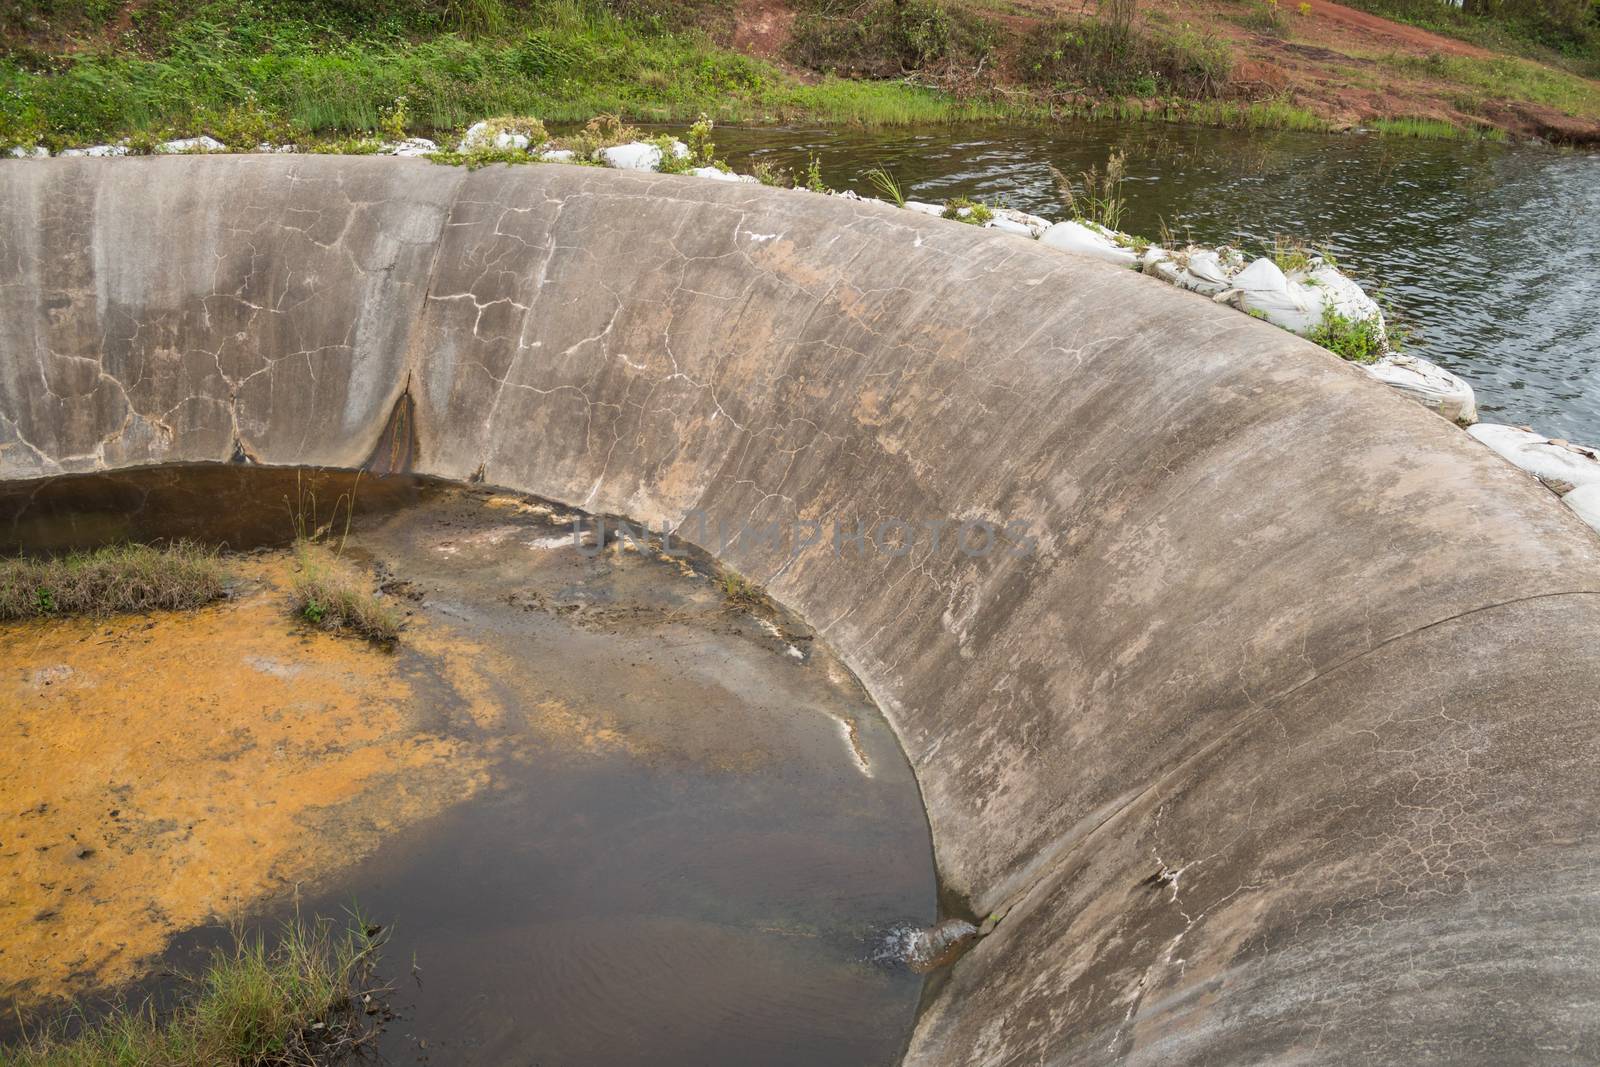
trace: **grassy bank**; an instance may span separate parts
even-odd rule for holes
[[[302,1067],[343,1062],[369,1045],[381,1027],[383,987],[373,976],[382,939],[377,928],[367,926],[357,919],[341,932],[329,920],[287,922],[271,945],[262,936],[238,936],[232,950],[216,952],[203,972],[188,979],[176,1008],[160,1016],[150,1004],[115,1009],[103,1019],[83,1026],[57,1025],[0,1051],[0,1064],[12,1067]]]
[[[320,21],[288,13],[270,0],[214,3],[171,14],[161,28],[71,53],[16,50],[0,63],[0,141],[59,147],[124,137],[207,132],[235,147],[392,127],[417,132],[456,129],[484,115],[535,114],[549,121],[576,120],[607,112],[654,120],[690,119],[703,111],[722,121],[767,122],[802,119],[877,125],[995,117],[1018,110],[994,100],[957,100],[946,93],[910,84],[829,79],[806,85],[769,63],[720,47],[701,28],[662,28],[618,17],[600,4],[563,2],[538,5],[490,36],[431,30],[428,20],[385,18]]]
[[[1304,25],[1270,7],[1270,33],[1259,30],[1260,0],[1195,0],[1222,7],[1189,15],[1162,7],[1170,0],[1102,0],[1089,15],[1070,5],[1029,7],[1027,16],[1007,16],[987,0],[791,0],[794,28],[775,62],[734,48],[735,0],[535,0],[514,4],[494,0],[0,0],[0,148],[43,144],[53,150],[127,138],[136,151],[167,137],[207,133],[240,150],[262,141],[312,143],[369,133],[432,135],[444,140],[473,120],[496,114],[534,115],[553,123],[609,112],[644,121],[687,121],[704,112],[720,122],[853,124],[867,127],[979,120],[1144,119],[1254,128],[1327,129],[1352,123],[1340,103],[1260,80],[1259,41],[1292,39]],[[1422,114],[1436,127],[1463,129],[1495,121],[1486,103],[1509,98],[1600,120],[1594,84],[1520,59],[1488,60],[1408,54],[1388,60],[1357,57],[1381,81],[1438,87],[1432,107],[1407,109],[1397,100],[1386,121]]]
[[[187,609],[203,605],[223,595],[226,572],[216,553],[187,542],[179,542],[160,548],[141,545],[120,545],[48,560],[19,558],[0,560],[0,621],[34,618]]]

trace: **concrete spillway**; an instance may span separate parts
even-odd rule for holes
[[[181,460],[390,467],[497,484],[670,527],[695,512],[725,526],[986,520],[1027,532],[1031,550],[966,553],[922,536],[908,553],[733,536],[721,555],[812,621],[866,682],[899,734],[924,791],[942,882],[977,917],[1004,918],[948,971],[927,1002],[907,1055],[910,1064],[1591,1059],[1600,1054],[1600,783],[1600,540],[1535,484],[1447,423],[1303,341],[1148,278],[946,221],[796,192],[564,166],[468,170],[377,158],[228,157],[30,162],[0,167],[0,480]]]

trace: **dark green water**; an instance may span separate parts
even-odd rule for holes
[[[1060,219],[1049,165],[1073,175],[1119,149],[1127,155],[1125,230],[1155,237],[1164,221],[1175,234],[1258,252],[1278,233],[1322,242],[1365,287],[1381,290],[1416,332],[1410,350],[1457,372],[1475,387],[1483,420],[1528,425],[1553,436],[1600,444],[1600,155],[1478,144],[1408,141],[1375,137],[1248,133],[1179,127],[1094,125],[1081,126],[880,131],[717,129],[718,149],[741,171],[758,157],[801,171],[814,153],[830,186],[871,194],[865,172],[881,165],[897,177],[911,198],[935,202],[962,194]]]

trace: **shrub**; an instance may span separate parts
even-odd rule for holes
[[[580,132],[555,141],[556,147],[573,151],[579,159],[590,159],[600,150],[640,139],[639,131],[625,124],[616,114],[602,114],[591,118]]]
[[[847,0],[816,0],[795,20],[790,53],[797,62],[814,69],[855,76],[894,77],[941,62],[976,63],[989,54],[993,45],[993,31],[985,22],[963,12],[953,12],[937,0],[868,0],[864,3],[852,3]]]
[[[1081,20],[1063,19],[1047,24],[1029,36],[1018,57],[1018,69],[1022,79],[1031,85],[1094,91],[1118,95],[1151,96],[1161,92],[1201,98],[1221,96],[1232,73],[1232,58],[1227,44],[1209,32],[1201,34],[1186,26],[1175,32],[1148,30],[1133,24],[1122,26],[1095,17]]]
[[[1359,363],[1372,363],[1384,354],[1385,347],[1382,326],[1378,317],[1356,318],[1339,313],[1331,304],[1325,304],[1319,322],[1307,336],[1309,340],[1351,361]]]

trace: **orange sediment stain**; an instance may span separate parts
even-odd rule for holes
[[[129,980],[179,930],[244,911],[272,895],[358,859],[390,834],[471,796],[488,781],[486,756],[459,739],[419,727],[412,688],[392,656],[358,641],[298,630],[284,613],[285,566],[279,561],[239,561],[237,569],[259,584],[237,600],[193,613],[31,623],[0,627],[0,992],[25,1001]]]

